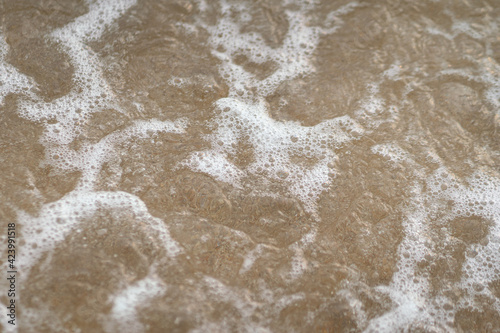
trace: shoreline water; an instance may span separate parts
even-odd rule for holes
[[[254,331],[265,332],[313,331],[326,332],[497,332],[500,325],[500,232],[500,6],[493,1],[294,1],[143,1],[71,0],[64,3],[8,0],[0,4],[0,220],[3,224],[4,267],[8,268],[11,238],[7,227],[16,224],[15,326],[8,322],[10,298],[0,298],[6,315],[1,323],[5,332],[159,332]],[[13,283],[6,279],[0,285],[7,295]]]

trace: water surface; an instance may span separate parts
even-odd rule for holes
[[[4,0],[0,5],[0,219],[6,231],[8,223],[16,222],[18,235],[18,332],[500,332],[500,4],[497,0],[359,1],[198,1],[114,0],[62,1]],[[3,316],[3,332],[13,330]],[[0,242],[6,254],[7,231]]]

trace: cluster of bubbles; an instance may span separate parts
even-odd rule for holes
[[[98,57],[86,43],[99,39],[105,29],[133,5],[135,1],[126,0],[122,1],[88,1],[89,12],[69,24],[54,31],[49,35],[70,57],[75,70],[72,90],[66,95],[46,103],[41,97],[26,91],[35,85],[32,80],[17,72],[15,68],[5,63],[5,57],[8,51],[7,44],[0,37],[0,74],[4,83],[0,89],[0,99],[8,93],[24,93],[18,111],[19,115],[27,119],[44,125],[44,132],[40,140],[45,148],[46,157],[45,162],[59,170],[80,171],[81,175],[77,187],[58,201],[46,204],[40,210],[36,217],[23,212],[18,212],[19,219],[23,221],[23,234],[26,241],[27,254],[21,258],[20,265],[27,273],[44,252],[53,248],[60,242],[86,218],[92,217],[99,209],[120,210],[128,211],[149,225],[152,233],[160,239],[168,254],[173,257],[180,252],[179,246],[171,237],[163,222],[150,215],[144,203],[136,196],[123,192],[107,192],[95,190],[95,183],[103,164],[116,152],[115,145],[129,141],[133,138],[145,138],[157,132],[183,133],[187,123],[182,120],[174,122],[154,120],[134,121],[131,126],[106,136],[96,143],[83,142],[78,150],[70,145],[81,133],[85,125],[93,114],[110,108],[121,111],[115,100],[111,89],[104,78]]]
[[[37,86],[33,80],[21,74],[13,67],[6,63],[5,58],[9,48],[2,37],[0,39],[0,78],[3,83],[0,87],[0,104],[8,93],[17,93],[24,96],[19,103],[18,113],[21,117],[44,125],[44,131],[40,139],[45,148],[46,157],[44,163],[61,170],[82,172],[78,184],[75,189],[57,201],[45,204],[35,217],[19,210],[18,217],[23,223],[23,234],[25,241],[25,253],[21,258],[19,265],[27,278],[29,270],[45,252],[49,251],[66,238],[70,232],[77,229],[81,221],[90,218],[100,210],[128,212],[147,226],[150,233],[157,238],[164,247],[168,256],[175,257],[181,250],[177,242],[172,239],[162,220],[151,216],[145,204],[136,196],[123,192],[108,192],[95,190],[96,181],[103,164],[116,154],[115,146],[129,141],[133,138],[145,138],[157,132],[183,133],[187,123],[182,120],[174,122],[154,120],[136,121],[127,128],[111,133],[95,143],[84,140],[78,149],[70,146],[80,135],[93,114],[111,109],[123,112],[118,104],[110,87],[104,77],[98,55],[88,46],[89,42],[98,40],[109,26],[135,4],[136,0],[123,0],[119,1],[87,1],[88,13],[77,18],[69,24],[52,32],[48,37],[58,44],[70,57],[74,69],[72,90],[67,94],[48,103],[30,90]],[[151,288],[158,285],[156,278],[150,278],[116,296],[113,316],[122,318],[131,312],[124,311],[122,306],[133,298],[140,302],[142,291],[151,292]],[[36,315],[26,308],[27,316],[33,317],[31,322],[36,322]]]
[[[270,46],[257,32],[242,32],[233,15],[238,12],[244,23],[252,18],[240,5],[221,0],[222,15],[215,25],[198,22],[210,35],[208,42],[215,57],[220,60],[219,70],[229,87],[229,95],[216,102],[217,116],[211,121],[212,133],[207,136],[212,148],[191,154],[180,165],[208,174],[221,181],[243,188],[249,180],[280,183],[291,194],[300,199],[309,212],[315,213],[318,198],[335,176],[336,151],[367,131],[355,119],[345,116],[323,121],[314,126],[304,126],[297,122],[276,120],[271,117],[266,97],[272,95],[282,83],[314,73],[312,57],[322,34],[334,32],[342,23],[341,17],[360,5],[355,2],[329,14],[325,27],[313,26],[306,14],[315,4],[311,1],[296,2],[292,7],[284,3],[288,30],[279,46]],[[96,143],[84,141],[77,150],[71,145],[80,135],[95,113],[111,109],[123,112],[104,77],[99,58],[87,43],[99,40],[106,28],[135,4],[135,0],[105,1],[88,1],[88,13],[48,35],[68,54],[74,67],[73,88],[68,94],[47,103],[33,92],[36,83],[5,62],[9,47],[0,33],[0,106],[9,93],[23,95],[18,112],[24,118],[45,125],[41,141],[45,148],[46,163],[60,170],[82,172],[77,187],[58,201],[44,205],[35,217],[19,211],[27,250],[20,263],[26,274],[46,250],[52,249],[85,219],[90,218],[100,209],[128,211],[145,224],[164,246],[168,257],[175,257],[183,250],[171,237],[163,221],[150,215],[144,202],[130,193],[95,191],[95,184],[104,163],[116,153],[116,145],[128,142],[133,138],[146,138],[157,132],[183,133],[188,124],[181,119],[175,122],[152,120],[134,122],[128,127],[105,136]],[[489,286],[500,277],[500,181],[479,171],[471,178],[461,182],[442,166],[422,182],[416,182],[410,192],[414,195],[403,222],[405,238],[400,244],[398,269],[389,285],[378,287],[378,291],[388,294],[394,303],[393,309],[367,323],[367,331],[395,331],[422,319],[445,328],[460,308],[480,308],[473,298],[481,295],[492,300],[491,305],[500,314],[500,302]],[[444,293],[432,294],[430,278],[418,274],[417,263],[431,260],[436,243],[430,238],[436,226],[429,222],[449,202],[452,209],[438,221],[449,239],[451,224],[458,219],[479,218],[488,222],[487,233],[479,243],[466,243],[468,253],[461,269],[460,280],[455,285],[466,293],[456,307],[447,307],[452,302]],[[123,290],[114,297],[108,332],[123,327],[126,322],[139,331],[143,328],[135,325],[135,311],[130,306],[164,294],[165,286],[157,279],[152,268],[148,276]],[[491,105],[499,109],[499,69],[497,64],[487,58],[474,61],[480,69],[466,74],[451,69],[441,71],[442,75],[458,74],[472,80],[489,83],[484,95]],[[234,303],[246,321],[250,320],[257,306],[238,298],[237,293],[216,280],[207,277],[204,282],[219,301]],[[407,152],[393,142],[372,146],[372,153],[388,158],[393,164],[410,163],[415,167],[416,178],[421,178],[423,174]],[[374,84],[356,119],[360,121],[384,112],[386,108]],[[289,247],[296,254],[292,260],[292,278],[296,278],[307,266],[302,247],[314,241],[314,230]],[[236,58],[242,56],[256,65],[272,64],[274,71],[263,79],[236,63]],[[476,38],[482,37],[470,25],[454,22],[451,34],[442,36],[451,39],[460,32]],[[257,247],[248,256],[241,269],[244,274],[263,251],[263,247]],[[239,145],[244,143],[251,145],[252,155],[246,162],[238,161]],[[397,63],[383,74],[392,81],[399,76]],[[184,86],[184,79],[176,79],[170,84]],[[282,301],[282,307],[300,296]],[[488,45],[486,55],[491,57],[491,49]],[[203,12],[204,2],[200,1],[199,9]],[[398,110],[390,109],[392,116]]]
[[[468,179],[461,181],[442,165],[430,176],[425,179],[425,185],[415,181],[412,191],[411,203],[405,208],[406,216],[403,222],[405,237],[399,248],[398,270],[394,275],[390,285],[376,287],[377,290],[390,296],[395,305],[392,310],[369,322],[366,332],[374,332],[382,329],[397,330],[407,328],[418,323],[427,322],[433,329],[453,331],[454,319],[458,311],[465,309],[484,311],[482,302],[476,302],[478,295],[490,300],[489,304],[495,311],[500,312],[500,302],[490,284],[500,279],[500,259],[497,254],[500,253],[500,180],[484,172],[478,171]],[[426,263],[433,267],[436,256],[444,256],[453,262],[453,253],[442,252],[447,246],[458,242],[465,243],[465,260],[458,268],[459,281],[453,282],[450,287],[433,292],[429,273],[422,273],[418,264]],[[407,163],[415,167],[415,175],[420,178],[423,174],[418,165],[407,152],[394,144],[374,145],[373,152],[385,157],[395,165]],[[460,290],[460,300],[451,299],[449,290]],[[478,227],[485,229],[482,233],[477,230],[471,230],[469,226],[475,221],[479,221]],[[470,236],[470,232],[479,232],[479,237]],[[463,228],[457,233],[453,228]],[[455,221],[464,221],[457,226]]]
[[[32,88],[36,86],[32,79],[20,73],[11,65],[7,63],[6,59],[8,51],[8,46],[3,35],[0,29],[0,106],[3,106],[4,99],[7,95],[12,93],[17,94],[28,94],[33,96]]]
[[[194,153],[185,163],[195,170],[208,173],[222,181],[226,181],[241,187],[246,176],[251,175],[267,179],[279,181],[285,184],[290,192],[304,203],[306,208],[313,212],[318,197],[334,175],[333,170],[337,157],[334,151],[361,134],[364,130],[349,117],[345,116],[325,121],[311,127],[306,127],[294,122],[285,123],[274,120],[269,116],[265,102],[252,104],[231,98],[227,98],[218,100],[217,105],[222,111],[218,119],[217,128],[209,137],[213,143],[212,150]],[[244,138],[253,146],[253,161],[243,168],[239,168],[230,161],[229,157],[237,154],[237,143]]]
[[[269,114],[269,105],[264,98],[273,93],[283,82],[313,73],[315,69],[311,62],[311,57],[317,46],[321,33],[332,33],[338,26],[328,28],[316,27],[310,24],[305,13],[314,5],[308,2],[300,3],[298,8],[284,10],[289,26],[280,46],[274,47],[267,45],[263,37],[255,32],[241,32],[240,24],[235,21],[233,14],[243,9],[222,0],[222,16],[215,25],[204,25],[205,29],[210,32],[209,42],[213,49],[212,54],[221,61],[219,69],[221,75],[229,86],[229,96],[218,100],[215,104],[221,113],[212,121],[213,133],[207,137],[212,143],[211,149],[193,153],[182,165],[187,166],[196,171],[206,173],[219,180],[241,187],[247,177],[253,177],[262,181],[277,181],[282,183],[290,193],[301,200],[308,212],[315,213],[318,196],[323,192],[335,175],[336,149],[357,138],[363,133],[363,128],[347,115],[324,121],[314,126],[308,127],[292,121],[284,122],[273,119]],[[255,64],[273,63],[276,69],[265,78],[260,78],[235,62],[235,58],[242,55]],[[237,154],[238,144],[245,140],[252,146],[254,159],[247,165],[238,165],[230,158]],[[336,18],[353,10],[358,3],[352,3],[334,12],[332,17]]]

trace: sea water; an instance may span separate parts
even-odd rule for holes
[[[8,324],[8,280],[2,279],[3,331],[44,332],[500,332],[500,3],[495,0],[258,1],[230,0],[78,0],[60,1],[6,0],[0,3],[0,206],[2,262],[7,273],[8,225],[16,223],[16,325]]]

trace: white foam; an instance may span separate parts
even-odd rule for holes
[[[114,94],[104,78],[98,56],[88,47],[87,42],[97,40],[111,23],[135,3],[135,0],[107,1],[89,1],[89,12],[79,17],[69,24],[51,33],[49,37],[62,47],[69,56],[74,68],[73,81],[74,85],[69,94],[48,103],[37,97],[34,101],[26,100],[20,105],[19,112],[21,116],[36,122],[45,121],[45,130],[40,142],[46,146],[59,145],[66,145],[72,142],[80,132],[80,128],[88,121],[90,116],[94,113],[110,109],[120,110],[119,104],[115,103]]]
[[[22,74],[13,66],[7,63],[6,60],[9,48],[0,29],[0,106],[2,106],[5,97],[9,94],[27,94],[34,97],[33,91],[37,86],[34,80]]]
[[[250,270],[258,256],[260,256],[267,245],[263,244],[258,244],[255,248],[250,251],[245,257],[240,269],[239,272],[240,275],[244,274]]]
[[[269,106],[263,97],[271,95],[282,82],[315,72],[310,59],[322,33],[330,33],[334,31],[310,25],[304,13],[312,4],[303,3],[298,11],[284,10],[290,27],[280,47],[272,47],[266,44],[262,36],[254,32],[242,33],[237,22],[233,21],[231,13],[237,12],[237,8],[223,1],[222,6],[224,14],[215,26],[205,26],[210,33],[209,41],[213,48],[212,53],[222,61],[219,71],[229,85],[229,97],[220,99],[215,103],[222,113],[212,121],[215,132],[207,137],[212,143],[212,149],[194,153],[182,165],[187,166],[196,171],[207,173],[219,180],[241,187],[246,177],[250,176],[264,181],[269,180],[283,183],[289,192],[301,200],[308,211],[314,213],[317,199],[334,175],[334,165],[337,157],[333,150],[354,139],[364,131],[358,124],[347,116],[324,121],[313,127],[302,126],[295,122],[283,122],[274,120],[268,114]],[[259,64],[271,62],[277,65],[277,69],[266,78],[260,80],[252,73],[234,62],[234,58],[239,55],[245,55],[249,61]],[[239,167],[232,162],[230,157],[235,154],[235,146],[246,136],[254,151],[255,161],[246,167]],[[353,3],[333,13],[331,19],[336,19],[354,9],[359,4]],[[293,161],[295,156],[312,162],[310,166],[301,165]],[[342,22],[338,19],[336,27]]]
[[[335,176],[335,165],[338,158],[334,151],[357,138],[365,131],[359,124],[348,116],[326,120],[314,126],[303,126],[298,122],[274,120],[269,114],[270,107],[264,98],[274,93],[283,82],[315,73],[311,58],[322,34],[333,34],[342,24],[341,16],[350,12],[360,4],[355,2],[342,7],[329,15],[328,20],[323,27],[311,25],[305,12],[314,8],[314,4],[306,2],[296,4],[299,10],[286,9],[284,13],[290,27],[280,46],[269,46],[261,35],[255,32],[241,33],[240,22],[235,21],[233,14],[245,9],[221,0],[223,14],[215,26],[203,25],[210,34],[209,42],[212,47],[212,54],[220,60],[219,71],[229,87],[229,96],[218,100],[215,104],[220,113],[211,123],[214,132],[206,137],[211,143],[211,149],[193,153],[178,166],[186,166],[195,171],[206,173],[221,181],[229,183],[238,188],[244,187],[248,179],[257,180],[263,184],[271,182],[279,183],[292,195],[299,199],[304,205],[305,210],[312,214],[313,218],[319,219],[316,211],[318,198]],[[297,279],[308,267],[307,260],[303,257],[301,248],[306,247],[314,241],[317,226],[313,226],[307,242],[301,241],[290,246],[290,250],[294,253],[291,264],[291,270],[286,279]],[[274,64],[276,69],[262,80],[235,62],[235,57],[242,55],[255,64]],[[251,145],[253,152],[253,161],[244,167],[233,162],[237,152],[237,145],[244,140]],[[253,262],[247,257],[246,265],[241,269],[244,273]],[[173,80],[171,84],[183,85],[184,80]]]
[[[66,236],[80,225],[81,221],[90,218],[100,209],[104,209],[119,212],[131,212],[136,219],[142,221],[149,226],[147,231],[163,245],[168,256],[174,257],[182,250],[176,241],[172,239],[164,222],[160,219],[150,215],[146,206],[137,196],[124,192],[98,192],[76,191],[68,194],[56,202],[44,205],[36,217],[23,212],[18,212],[19,219],[23,221],[23,236],[26,242],[27,254],[20,259],[20,269],[27,273],[32,266],[43,254],[52,249],[60,242],[64,240]]]
[[[400,245],[398,267],[389,286],[380,286],[376,289],[391,296],[394,305],[392,309],[381,316],[370,321],[364,332],[393,331],[406,330],[415,323],[426,323],[427,327],[448,332],[454,331],[450,326],[458,310],[470,307],[483,311],[482,306],[474,302],[476,295],[482,295],[491,300],[491,305],[500,313],[500,301],[488,287],[490,282],[500,279],[500,208],[500,180],[478,172],[467,180],[467,185],[461,184],[445,167],[440,167],[426,181],[426,191],[416,183],[413,191],[412,206],[407,208],[407,215],[403,223],[405,237]],[[432,238],[433,232],[430,228],[430,223],[441,223],[445,227],[453,218],[479,216],[493,223],[489,228],[488,242],[484,244],[469,244],[467,251],[475,252],[474,256],[467,256],[462,268],[461,281],[452,287],[461,289],[464,293],[458,304],[448,297],[444,290],[438,290],[431,294],[429,276],[418,274],[417,263],[434,258],[435,242]],[[444,210],[442,205],[453,201],[453,209],[439,221],[435,220],[436,212]],[[451,240],[441,238],[440,243],[445,244]],[[376,151],[386,154],[383,147],[379,147]],[[404,156],[400,151],[397,155]]]
[[[29,255],[23,256],[20,263],[26,274],[30,268],[42,254],[52,249],[84,220],[93,216],[99,207],[103,209],[129,211],[149,225],[152,236],[157,237],[170,257],[180,253],[180,247],[171,237],[163,221],[150,215],[144,203],[134,195],[122,192],[94,192],[95,183],[103,163],[113,158],[116,153],[115,145],[128,142],[131,138],[145,138],[154,133],[161,132],[182,133],[187,124],[181,120],[175,122],[152,120],[144,121],[135,121],[132,126],[108,135],[95,144],[84,142],[78,151],[69,147],[89,118],[91,114],[110,108],[120,109],[116,103],[112,91],[104,78],[98,56],[87,46],[87,42],[99,39],[104,32],[118,17],[135,4],[135,1],[89,1],[89,12],[62,28],[55,31],[50,35],[69,55],[75,69],[73,78],[74,86],[69,94],[47,103],[38,98],[24,100],[19,111],[20,115],[30,120],[44,122],[46,128],[40,141],[45,147],[46,157],[45,162],[64,170],[77,170],[82,172],[78,185],[75,189],[56,202],[44,205],[36,217],[19,211],[19,219],[23,221],[23,232],[27,248],[31,249]],[[2,43],[0,56],[5,56],[5,47]],[[32,84],[30,80],[25,80],[24,85]]]
[[[216,25],[207,27],[211,35],[209,42],[213,45],[213,54],[223,62],[220,68],[221,75],[230,83],[230,97],[237,96],[241,93],[247,94],[250,88],[257,88],[257,96],[266,96],[272,93],[282,82],[313,71],[314,69],[310,61],[311,52],[316,46],[319,40],[319,30],[306,24],[307,20],[301,11],[293,12],[285,11],[289,25],[289,30],[281,46],[276,49],[266,44],[262,36],[253,32],[241,34],[239,25],[231,19],[232,6],[222,0],[224,15]],[[250,61],[260,64],[269,61],[276,62],[279,68],[264,80],[260,80],[240,66],[233,63],[233,57],[243,53]],[[223,52],[215,51],[219,46],[226,48]]]
[[[400,76],[402,69],[399,61],[396,61],[396,63],[392,64],[388,69],[384,71],[382,75],[392,80],[395,80],[400,78]]]
[[[56,202],[44,205],[35,217],[19,211],[19,219],[23,221],[23,232],[28,248],[37,246],[37,250],[24,257],[21,262],[27,274],[29,268],[33,265],[43,252],[51,249],[59,242],[85,218],[90,218],[99,207],[128,210],[145,220],[150,225],[150,231],[158,237],[170,256],[175,256],[180,250],[176,242],[172,240],[163,222],[149,214],[145,205],[139,198],[125,192],[93,192],[96,179],[103,164],[116,154],[115,145],[126,142],[133,138],[145,138],[156,132],[182,133],[187,123],[181,120],[175,122],[153,120],[143,121],[135,121],[132,126],[108,135],[95,144],[84,142],[80,150],[76,151],[68,146],[80,132],[92,113],[101,112],[108,108],[121,109],[114,101],[113,93],[103,76],[100,63],[96,54],[87,46],[87,42],[98,39],[111,24],[136,2],[135,1],[89,1],[89,12],[63,27],[53,32],[50,36],[69,54],[75,69],[73,80],[74,86],[70,93],[51,102],[45,103],[38,97],[33,100],[25,99],[19,110],[20,115],[30,120],[44,122],[45,128],[41,141],[45,148],[46,158],[45,162],[61,169],[82,171],[82,175],[76,189]],[[5,57],[6,49],[2,39],[0,56]],[[23,85],[30,85],[32,81],[25,79]]]
[[[146,138],[158,132],[179,133],[183,133],[187,123],[181,119],[175,122],[165,121],[161,121],[154,119],[145,121],[143,120],[135,121],[132,126],[120,131],[116,131],[102,138],[99,142],[94,144],[86,143],[77,151],[65,145],[47,145],[45,152],[46,157],[45,162],[46,163],[64,170],[75,171],[81,171],[82,175],[79,180],[76,190],[85,190],[90,191],[94,189],[97,178],[101,170],[103,164],[116,156],[116,146],[128,142],[132,139]]]
[[[314,1],[294,2],[283,11],[290,27],[280,46],[269,46],[261,35],[255,32],[242,33],[240,24],[232,14],[239,13],[240,22],[248,22],[250,16],[241,5],[222,1],[223,15],[214,27],[198,22],[210,35],[208,42],[213,47],[212,54],[220,60],[219,72],[229,86],[229,96],[216,102],[217,117],[211,122],[213,132],[205,138],[211,143],[210,149],[193,153],[181,165],[242,188],[249,178],[266,184],[279,183],[292,195],[300,199],[308,211],[314,215],[318,198],[335,176],[336,151],[385,122],[393,120],[398,110],[380,97],[379,86],[383,81],[371,83],[354,119],[345,116],[323,121],[315,126],[302,126],[299,122],[279,121],[272,118],[265,98],[274,93],[282,83],[313,74],[315,70],[312,57],[322,35],[335,33],[342,24],[342,17],[361,4],[353,2],[329,14],[321,26],[313,26],[306,13],[315,6]],[[96,143],[84,142],[78,151],[70,147],[92,115],[110,108],[124,113],[104,77],[99,58],[87,43],[97,41],[116,20],[135,4],[134,0],[112,1],[88,1],[89,12],[48,36],[70,56],[74,69],[73,89],[65,96],[46,103],[31,91],[36,83],[5,62],[9,46],[0,34],[0,106],[9,93],[26,95],[19,110],[19,115],[46,126],[41,140],[46,152],[45,162],[62,170],[82,172],[76,189],[56,202],[44,205],[37,216],[18,211],[18,219],[22,222],[26,253],[20,260],[20,267],[27,278],[30,269],[38,260],[100,209],[128,212],[149,227],[148,232],[163,245],[168,256],[174,257],[183,250],[171,236],[163,221],[150,215],[145,204],[137,197],[128,193],[96,191],[95,184],[103,164],[116,157],[116,146],[138,138],[148,138],[152,133],[163,132],[182,134],[188,125],[185,121],[136,121],[129,127],[106,136]],[[413,323],[425,321],[444,331],[451,331],[447,324],[459,309],[469,306],[480,308],[473,300],[478,295],[494,299],[492,306],[500,313],[500,302],[487,287],[489,283],[500,278],[500,183],[480,171],[464,185],[443,167],[422,182],[416,181],[411,190],[413,203],[405,209],[406,217],[402,222],[405,236],[399,247],[398,269],[389,285],[377,288],[378,292],[387,293],[394,304],[392,310],[366,324],[366,332],[408,330]],[[446,201],[454,203],[453,210],[440,221],[445,225],[455,217],[479,216],[492,222],[486,243],[466,245],[476,256],[467,257],[463,267],[462,280],[454,286],[465,291],[464,299],[451,311],[445,311],[443,305],[451,301],[440,291],[431,296],[429,277],[417,275],[417,265],[435,250],[430,222]],[[276,313],[304,295],[275,296],[265,291],[257,301],[246,289],[230,288],[214,278],[205,277],[203,285],[216,300],[232,304],[241,316],[244,328],[250,331],[268,331],[269,321],[255,319],[254,315],[276,302]],[[135,304],[146,304],[151,298],[164,295],[165,287],[152,272],[144,279],[115,294],[107,331],[141,331]],[[466,70],[444,69],[439,75],[457,75],[485,84],[484,98],[500,113],[500,69],[493,58],[476,59],[463,55],[475,65]],[[315,240],[317,229],[314,224],[310,232],[288,247],[291,254],[291,272],[284,274],[285,280],[297,279],[309,266],[303,250]],[[393,165],[409,162],[415,169],[415,178],[420,179],[424,173],[412,157],[395,142],[372,146],[372,152],[389,159]],[[499,29],[494,21],[485,31],[454,19],[450,32],[431,27],[426,31],[450,39],[464,33],[473,38],[481,38],[486,33],[491,35]],[[277,69],[262,80],[234,60],[242,55],[255,64],[273,64]],[[244,166],[233,161],[238,152],[236,146],[244,141],[252,145],[254,161]],[[361,324],[368,321],[350,289],[343,289],[338,294],[346,298]],[[247,273],[267,246],[259,244],[245,257],[239,274]],[[405,73],[396,60],[383,74],[384,79],[399,80]],[[229,322],[205,323],[202,330],[231,330]],[[185,89],[192,81],[188,79],[173,78],[166,83]],[[429,149],[429,159],[440,164],[439,156]],[[209,10],[206,1],[199,1],[198,10]],[[420,82],[407,84],[405,96]],[[183,23],[182,28],[192,30],[193,26]],[[493,53],[487,44],[487,56]]]
[[[380,95],[379,88],[381,81],[377,82],[373,82],[367,85],[367,90],[368,94],[362,100],[359,109],[355,111],[355,119],[362,123],[365,127],[369,129],[368,133],[374,131],[381,125],[385,123],[392,122],[396,120],[399,109],[396,105],[387,105],[386,101]],[[393,76],[391,79],[399,78],[399,72],[392,71],[388,70]],[[387,71],[383,73],[386,76]],[[392,68],[397,65],[392,65]]]
[[[441,71],[441,75],[455,75],[477,82],[485,84],[486,88],[484,94],[485,100],[489,102],[491,106],[493,106],[495,113],[500,115],[500,66],[493,59],[489,58],[476,59],[471,57],[466,57],[478,65],[477,69],[472,71],[461,69],[449,69]]]
[[[500,180],[478,172],[469,179],[467,185],[461,184],[449,176],[444,178],[437,173],[428,183],[433,192],[433,197],[451,201],[455,203],[449,218],[478,216],[482,217],[487,221],[491,221],[487,244],[473,244],[468,246],[476,255],[466,257],[462,273],[461,287],[466,290],[469,297],[468,302],[474,306],[474,296],[483,295],[496,300],[493,305],[500,313],[500,301],[487,286],[494,281],[500,279],[500,225]]]
[[[457,75],[467,79],[482,83],[486,85],[486,89],[484,93],[485,99],[494,107],[497,114],[500,114],[500,66],[492,57],[494,55],[490,45],[486,42],[486,56],[479,58],[467,54],[461,55],[468,60],[476,65],[458,69],[454,68],[441,70],[440,75]],[[437,27],[428,27],[426,31],[433,34],[442,36],[453,42],[455,38],[461,34],[465,34],[470,37],[477,40],[482,40],[484,36],[493,36],[498,34],[499,28],[499,23],[494,20],[488,20],[486,24],[481,25],[473,24],[463,20],[457,19],[453,13],[448,10],[446,12],[450,17],[453,23],[450,32],[444,31]]]
[[[336,10],[329,13],[326,19],[323,24],[324,26],[321,33],[328,34],[332,34],[336,32],[344,23],[342,16],[348,14],[357,8],[366,6],[366,4],[361,4],[356,1],[352,1]]]
[[[218,280],[214,278],[206,276],[203,282],[208,287],[208,292],[214,296],[219,302],[224,302],[230,304],[235,307],[235,308],[241,316],[241,321],[238,326],[241,331],[266,333],[271,332],[264,323],[261,323],[254,315],[257,309],[262,306],[262,304],[252,300],[251,296],[247,290],[237,290],[227,286]],[[221,326],[222,323],[217,323],[217,326]]]
[[[104,323],[105,331],[110,333],[119,331],[125,333],[129,333],[144,332],[144,327],[138,317],[137,311],[140,308],[146,307],[149,301],[156,297],[160,297],[164,295],[166,291],[166,287],[160,279],[154,275],[154,269],[150,269],[149,275],[129,286],[110,298],[113,304],[108,320]]]
[[[243,332],[271,332],[270,327],[273,319],[279,316],[282,310],[296,302],[305,299],[304,293],[283,294],[283,290],[279,288],[270,290],[263,279],[258,279],[254,282],[258,285],[259,292],[255,293],[251,293],[248,289],[231,287],[212,277],[205,276],[203,280],[202,286],[205,296],[217,302],[229,304],[236,310],[239,316],[229,316],[223,317],[219,322],[210,322],[205,320],[201,325],[191,332],[204,332],[214,330],[221,332],[229,332],[234,330],[235,318],[237,325],[237,330]]]
[[[97,0],[85,0],[89,8],[88,13],[76,18],[74,21],[66,25],[61,29],[56,30],[52,35],[57,36],[69,43],[78,42],[86,42],[98,40],[109,26],[126,12],[130,8],[136,4],[137,0],[119,0],[115,1]]]
[[[408,153],[401,148],[397,144],[391,143],[386,144],[380,144],[372,146],[371,150],[374,154],[378,154],[389,159],[393,163],[396,165],[404,161],[412,162],[411,158],[410,158]]]
[[[391,298],[394,303],[394,307],[381,316],[371,320],[365,332],[393,331],[406,330],[417,320],[431,320],[432,318],[425,310],[428,302],[429,282],[425,279],[415,280],[416,265],[419,261],[423,260],[425,255],[430,250],[427,237],[428,231],[428,226],[425,222],[428,217],[424,207],[425,203],[420,186],[415,185],[414,191],[415,195],[412,199],[413,205],[403,223],[405,237],[401,243],[398,251],[400,254],[398,265],[398,270],[394,274],[391,282],[388,287],[381,286],[376,288],[380,291],[387,293]]]
[[[337,157],[333,150],[354,139],[364,130],[347,116],[337,118],[325,121],[312,127],[306,127],[293,122],[280,122],[273,119],[268,115],[266,103],[262,99],[259,103],[251,104],[232,97],[218,100],[217,105],[224,112],[217,118],[218,127],[213,135],[208,136],[212,143],[212,148],[207,151],[193,154],[184,164],[197,171],[205,172],[222,181],[230,182],[240,187],[244,177],[250,175],[282,182],[292,194],[299,198],[310,212],[314,211],[317,198],[324,189],[324,184],[328,184],[334,173],[333,165],[335,164]],[[254,150],[255,161],[244,168],[239,168],[230,161],[230,156],[235,153],[234,145],[246,135]],[[312,166],[299,165],[293,161],[294,156],[316,161]]]
[[[52,32],[48,37],[57,43],[70,57],[74,70],[72,90],[64,96],[47,103],[27,89],[35,86],[34,81],[18,73],[15,68],[5,63],[8,46],[0,35],[0,104],[8,93],[22,93],[27,97],[21,101],[18,112],[21,117],[44,124],[44,131],[40,141],[44,145],[46,157],[44,163],[52,165],[58,170],[81,171],[81,176],[75,189],[57,201],[43,205],[35,217],[21,211],[17,212],[23,227],[24,255],[20,257],[18,270],[23,271],[22,280],[28,279],[30,270],[44,254],[49,254],[46,262],[50,262],[53,249],[86,220],[93,217],[97,211],[103,209],[118,214],[128,214],[148,227],[144,230],[163,247],[167,256],[172,258],[181,252],[181,247],[172,239],[164,222],[150,215],[146,206],[139,198],[129,193],[96,191],[95,184],[103,164],[117,157],[116,145],[125,144],[132,139],[147,138],[157,132],[183,133],[187,123],[181,119],[175,122],[154,120],[137,120],[129,127],[106,136],[96,143],[83,141],[78,151],[69,146],[81,133],[92,114],[110,109],[122,111],[110,87],[104,77],[99,58],[86,43],[100,39],[106,29],[127,10],[135,4],[135,0],[118,1],[88,1],[89,12],[63,27]],[[149,299],[162,294],[164,288],[159,281],[151,275],[128,287],[116,296],[107,327],[108,331],[138,332],[144,329],[136,317],[136,305],[141,305]],[[39,316],[26,309],[32,323],[38,322]],[[120,217],[114,220],[119,223],[125,220]]]
[[[294,280],[300,277],[304,272],[308,270],[309,267],[307,259],[305,258],[303,248],[296,243],[293,243],[289,248],[294,252],[291,262],[291,269],[289,273],[283,278],[286,280]]]

